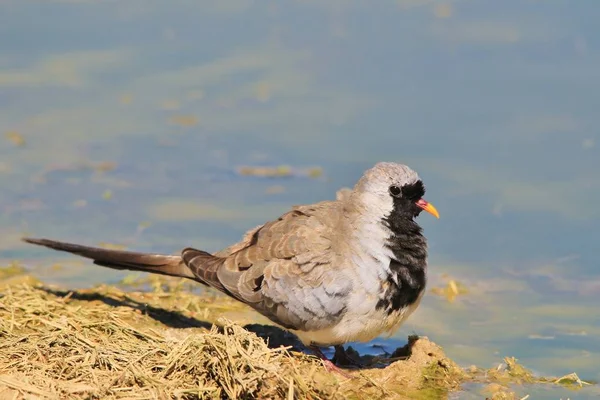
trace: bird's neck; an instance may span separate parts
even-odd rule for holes
[[[389,236],[385,244],[392,254],[385,282],[385,288],[376,307],[392,312],[400,310],[418,301],[426,286],[427,244],[421,228],[414,220],[403,217],[396,217],[392,214],[380,221],[389,231]]]
[[[396,218],[390,216],[382,219],[382,224],[389,229],[389,235],[386,242],[386,247],[392,251],[394,260],[410,269],[417,270],[426,268],[427,250],[427,243],[425,238],[422,233],[422,229],[413,219],[403,218]]]
[[[427,261],[427,242],[422,233],[422,228],[415,222],[414,218],[408,216],[400,204],[395,204],[391,210],[372,210],[372,199],[363,195],[354,194],[351,202],[352,206],[345,209],[348,218],[346,221],[361,241],[378,242],[379,246],[372,247],[381,248],[387,257],[412,271],[425,270]],[[382,218],[372,218],[377,214],[386,216]]]
[[[409,231],[392,231],[386,243],[386,247],[393,253],[393,261],[399,265],[411,271],[418,272],[416,271],[426,270],[427,264],[427,243],[425,238],[421,233],[421,229],[417,226],[415,230]]]

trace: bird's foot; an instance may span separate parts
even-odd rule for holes
[[[353,357],[346,351],[342,345],[335,345],[335,353],[332,362],[338,365],[352,366],[357,367],[364,367],[363,363],[359,360]]]
[[[322,359],[322,361],[327,371],[337,373],[348,379],[353,379],[354,377],[353,375],[348,372],[337,366],[331,361],[327,359]]]
[[[315,346],[310,346],[311,349],[323,363],[324,366],[328,372],[335,372],[341,375],[346,378],[351,379],[355,377],[337,366],[325,356],[319,348]]]

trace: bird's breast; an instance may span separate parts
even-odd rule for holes
[[[410,306],[419,300],[425,290],[427,278],[425,268],[419,268],[413,265],[403,265],[397,259],[390,260],[389,270],[385,280],[381,282],[381,290],[379,294],[379,299],[377,303],[376,308],[392,313]]]
[[[370,341],[382,334],[395,332],[419,305],[426,286],[426,244],[422,236],[398,234],[382,224],[367,224],[352,237],[352,241],[347,243],[334,262],[352,284],[352,288],[344,298],[345,311],[342,317],[334,324],[323,329],[296,333],[305,344],[329,345],[341,344],[353,341]]]

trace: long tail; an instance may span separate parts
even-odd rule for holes
[[[46,239],[32,238],[23,238],[22,240],[28,243],[44,246],[55,250],[67,252],[91,259],[93,260],[94,264],[114,269],[140,271],[155,273],[165,275],[195,279],[196,277],[180,256],[155,254],[115,250],[92,247]]]

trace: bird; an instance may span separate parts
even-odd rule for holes
[[[251,307],[277,325],[293,333],[322,360],[326,368],[347,375],[322,353],[321,348],[335,346],[335,361],[344,357],[344,344],[351,342],[368,342],[383,334],[393,334],[420,304],[427,282],[427,242],[421,227],[415,220],[423,210],[439,218],[438,210],[424,199],[425,186],[418,174],[407,165],[391,162],[378,162],[364,173],[352,188],[338,192],[336,199],[304,205],[295,205],[279,217],[249,230],[239,242],[212,254],[189,246],[176,255],[157,254],[100,248],[42,238],[23,237],[23,241],[91,259],[97,265],[114,269],[140,271],[190,279],[215,289]]]

